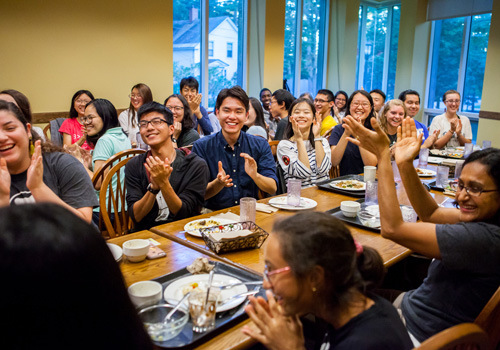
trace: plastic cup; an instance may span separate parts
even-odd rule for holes
[[[375,181],[377,168],[374,166],[364,166],[364,182],[373,181]]]
[[[189,310],[193,326],[193,331],[200,333],[205,332],[214,328],[215,324],[216,307],[217,299],[219,295],[211,291],[209,294],[207,301],[207,292],[199,292],[193,293],[188,297],[189,305]]]
[[[240,199],[240,222],[243,222],[250,221],[255,223],[256,211],[256,199],[251,197],[245,197]]]
[[[464,160],[459,160],[456,162],[455,169],[454,178],[457,178],[457,180],[460,176],[463,168]]]
[[[466,143],[464,146],[464,158],[467,158],[473,151],[474,145],[471,143]]]
[[[368,205],[374,204],[378,204],[378,196],[377,189],[378,191],[378,186],[377,182],[373,181],[368,181],[367,183],[366,181],[365,196],[365,204]]]
[[[302,185],[300,180],[296,179],[289,179],[287,185],[287,204],[293,206],[300,206],[300,202],[301,188]]]
[[[482,147],[482,149],[490,148],[491,146],[491,141],[487,140],[483,140]]]
[[[428,165],[429,148],[421,148],[419,154],[419,167],[424,167]]]
[[[400,181],[401,181],[401,179],[398,167],[396,163],[396,161],[392,161],[392,168],[395,182]]]
[[[448,181],[449,171],[449,167],[445,166],[438,166],[437,168],[436,181],[436,186],[442,188],[443,188],[447,185]]]
[[[401,206],[402,215],[403,217],[403,221],[408,222],[416,222],[417,218],[417,215],[415,211],[411,206],[408,206],[404,205],[406,206]]]

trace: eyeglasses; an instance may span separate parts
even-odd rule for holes
[[[451,104],[459,104],[460,102],[460,100],[447,100],[444,102]]]
[[[147,128],[149,124],[156,128],[160,126],[163,122],[166,123],[168,123],[163,119],[159,118],[155,118],[149,121],[145,120],[141,120],[138,124],[140,129]]]
[[[131,94],[127,96],[131,99],[140,99],[143,97],[140,95]]]
[[[278,269],[271,271],[268,270],[268,266],[266,264],[264,271],[264,280],[270,284],[271,284],[270,278],[273,274],[274,275],[291,271],[291,268],[288,266]]]
[[[328,100],[318,99],[318,98],[314,100],[315,103],[319,103],[321,104],[330,102],[332,102]]]
[[[475,197],[479,197],[483,192],[495,192],[499,190],[497,189],[489,190],[485,190],[481,188],[475,187],[465,187],[463,183],[459,182],[456,186],[456,189],[457,193],[462,191],[464,188],[468,195]]]
[[[92,123],[93,119],[96,118],[97,118],[97,116],[93,116],[89,115],[91,116],[83,116],[81,119],[84,124],[88,124]]]
[[[353,101],[352,103],[351,101],[351,105],[356,108],[360,106],[362,106],[364,108],[369,108],[371,106],[370,103],[366,102],[363,102],[361,103],[357,101]]]
[[[91,101],[89,100],[77,100],[75,101],[77,104],[81,104],[85,105],[89,103]]]
[[[166,106],[169,110],[179,112],[185,109],[184,108],[183,106],[167,106],[169,105]]]

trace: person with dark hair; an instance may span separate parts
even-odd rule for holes
[[[335,97],[333,109],[335,117],[336,120],[338,124],[341,124],[342,120],[345,115],[347,107],[348,94],[344,91],[340,90],[335,94]]]
[[[266,348],[278,350],[299,349],[305,348],[302,326],[299,316],[306,314],[312,314],[327,324],[320,349],[374,349],[405,350],[413,347],[407,332],[395,308],[388,301],[370,292],[382,282],[385,272],[382,259],[375,249],[362,245],[354,240],[347,227],[339,220],[326,213],[314,212],[304,212],[275,222],[267,243],[265,254],[266,267],[264,271],[264,288],[269,289],[266,293],[268,301],[261,298],[249,297],[251,304],[245,307],[245,311],[254,322],[257,328],[244,327],[243,332],[263,344]]]
[[[321,128],[320,132],[321,136],[325,135],[328,131],[332,130],[337,123],[331,114],[334,103],[334,96],[331,90],[325,89],[320,89],[317,93],[314,103],[316,110],[316,116],[321,122]]]
[[[92,207],[98,205],[93,189],[92,184],[83,167],[75,158],[65,153],[55,152],[51,144],[42,143],[40,139],[31,134],[31,124],[27,122],[25,116],[15,104],[1,100],[0,102],[0,206],[10,205],[18,205],[36,202],[51,202],[63,206],[81,218],[90,222],[92,214]]]
[[[222,128],[218,133],[203,138],[195,142],[193,146],[193,151],[207,162],[210,172],[210,178],[205,195],[206,202],[205,207],[212,210],[218,210],[239,204],[240,197],[252,197],[257,198],[259,189],[270,194],[276,192],[277,186],[276,165],[268,142],[260,137],[249,135],[241,131],[249,113],[249,99],[245,91],[240,86],[234,86],[228,89],[222,89],[217,97],[215,111]]]
[[[284,89],[279,89],[274,92],[271,99],[270,110],[273,120],[268,121],[269,129],[275,131],[274,140],[279,140],[283,139],[285,130],[288,123],[288,114],[290,106],[295,99],[293,95],[288,91]]]
[[[249,116],[247,120],[244,124],[244,126],[242,130],[246,132],[251,135],[260,136],[267,140],[268,140],[268,135],[266,123],[264,119],[264,111],[258,99],[253,97],[249,97]]]
[[[379,89],[375,89],[369,92],[373,100],[374,109],[377,115],[385,104],[386,96],[384,92]]]
[[[265,112],[266,111],[269,115],[270,110],[270,106],[272,95],[272,91],[267,88],[262,88],[259,94],[260,101]]]
[[[180,83],[180,94],[186,99],[195,118],[193,118],[194,124],[193,129],[198,130],[198,123],[201,128],[204,135],[209,135],[213,132],[213,128],[207,111],[201,104],[202,98],[202,94],[198,93],[199,91],[199,84],[196,78],[191,76],[182,79]]]
[[[151,150],[144,154],[136,156],[125,165],[125,178],[127,189],[126,196],[129,214],[135,224],[134,230],[138,231],[147,229],[157,225],[198,215],[203,205],[205,191],[207,187],[209,172],[205,161],[187,149],[174,147],[172,137],[175,131],[174,118],[171,111],[157,102],[150,102],[140,108],[138,114],[141,137]],[[169,103],[175,98],[170,98]]]
[[[153,97],[151,89],[147,85],[142,83],[138,83],[132,87],[131,92],[129,96],[130,100],[129,108],[121,112],[118,118],[120,125],[134,147],[141,141],[136,138],[139,131],[137,123],[137,112],[140,107],[144,104],[153,101]]]
[[[471,143],[472,137],[472,131],[470,121],[467,116],[460,116],[457,114],[460,108],[460,95],[458,91],[454,90],[448,90],[443,95],[443,101],[446,106],[444,113],[433,118],[429,131],[432,135],[437,129],[439,134],[437,139],[434,144],[434,147],[440,149],[446,147],[454,147],[463,146],[467,143]]]
[[[0,298],[5,301],[0,308],[0,313],[9,318],[9,322],[3,322],[0,332],[1,342],[20,349],[135,349],[140,350],[153,349],[153,345],[129,298],[121,272],[101,235],[91,226],[66,209],[51,203],[0,208],[0,271],[4,287],[0,292]]]
[[[340,175],[359,174],[364,172],[364,165],[376,165],[376,157],[366,150],[348,142],[347,139],[350,135],[348,131],[344,129],[342,124],[335,126],[329,139],[331,150],[332,165],[340,165]],[[349,115],[353,116],[357,122],[371,128],[370,120],[374,118],[376,119],[373,104],[373,100],[370,94],[364,90],[357,90],[351,94],[347,102],[346,116]]]
[[[285,139],[280,141],[277,147],[277,157],[279,164],[283,170],[286,182],[289,178],[302,180],[302,188],[310,187],[321,181],[328,179],[331,166],[331,151],[327,140],[320,136],[321,122],[316,113],[314,104],[308,98],[299,98],[293,102],[290,108],[290,114],[289,121],[285,134]]]
[[[192,113],[188,103],[182,95],[178,94],[173,94],[164,101],[164,105],[172,112],[174,120],[174,132],[172,139],[173,147],[176,148],[192,145],[200,136],[197,131],[193,129],[194,123],[192,117]]]
[[[0,92],[0,100],[13,103],[20,109],[26,119],[28,123],[32,124],[32,114],[30,104],[28,98],[24,94],[19,91],[12,89],[7,89]],[[36,127],[32,125],[31,130],[32,133],[36,134],[37,138],[39,138],[45,141],[45,139],[43,131],[40,127]]]
[[[418,135],[413,119],[407,117],[399,130],[395,151],[395,157],[406,193],[415,211],[423,222],[415,223],[404,222],[400,211],[389,153],[387,137],[376,123],[372,120],[373,132],[348,117],[346,121],[348,132],[357,138],[348,139],[375,154],[378,160],[378,197],[385,201],[379,201],[382,236],[425,256],[432,259],[427,276],[420,287],[400,295],[394,302],[401,310],[409,332],[419,343],[445,329],[464,322],[473,322],[500,285],[500,180],[500,149],[491,148],[473,153],[466,159],[456,188],[455,201],[459,208],[446,208],[439,206],[421,182],[413,163],[420,150],[422,134]]]
[[[309,99],[312,103],[314,103],[314,99],[310,92],[305,92],[301,94],[300,94],[299,98],[305,98]]]
[[[85,114],[85,107],[90,101],[94,100],[94,97],[90,91],[86,90],[79,90],[73,95],[70,107],[69,118],[64,121],[58,131],[63,135],[63,144],[68,146],[75,144],[84,149],[89,151],[93,149],[93,148],[89,146],[86,140],[87,135],[84,131],[84,128],[82,118]]]

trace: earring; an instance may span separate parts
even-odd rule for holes
[[[29,137],[29,145],[30,143],[29,149],[29,153],[30,157],[33,155],[35,150],[34,145],[32,141],[32,137]]]

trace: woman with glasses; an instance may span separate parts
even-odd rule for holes
[[[446,104],[445,113],[434,117],[430,126],[429,134],[433,134],[435,130],[439,130],[439,135],[434,144],[434,148],[454,147],[463,146],[467,143],[470,143],[472,139],[472,133],[470,121],[466,116],[459,116],[457,113],[460,107],[460,94],[454,90],[447,90],[443,96],[443,102]]]
[[[348,131],[344,129],[343,124],[335,126],[329,139],[331,150],[331,159],[333,167],[339,165],[340,171],[340,175],[359,174],[364,172],[364,166],[369,165],[374,166],[377,162],[376,157],[365,149],[359,147],[347,141],[347,138],[351,135]],[[375,118],[376,119],[373,106],[373,100],[370,94],[364,90],[357,90],[351,94],[347,102],[346,116],[351,116],[359,123],[371,129],[370,121]]]
[[[63,145],[70,146],[74,143],[83,149],[89,151],[93,149],[87,142],[87,135],[83,126],[82,117],[84,117],[85,111],[85,107],[90,101],[94,100],[93,94],[87,90],[79,90],[73,95],[70,107],[69,118],[64,121],[59,129],[59,133],[61,133],[63,137]]]
[[[412,163],[419,151],[423,134],[417,135],[414,119],[406,118],[399,130],[395,151],[395,158],[407,194],[422,223],[408,223],[403,221],[395,188],[387,137],[376,123],[371,123],[375,131],[364,128],[351,118],[346,118],[347,129],[354,136],[348,140],[369,150],[378,158],[378,197],[385,201],[379,201],[382,236],[432,259],[427,276],[419,288],[400,295],[393,304],[401,310],[409,333],[416,344],[445,329],[460,323],[473,322],[500,284],[500,164],[500,149],[491,148],[473,153],[465,160],[454,200],[458,208],[445,208],[438,205],[422,184]]]
[[[266,267],[263,287],[270,290],[266,292],[267,299],[250,297],[251,304],[244,309],[257,326],[257,330],[246,326],[242,331],[272,350],[305,349],[305,343],[300,316],[307,314],[312,314],[321,320],[315,328],[319,328],[322,324],[326,324],[325,331],[318,340],[322,349],[412,349],[412,344],[395,308],[386,300],[370,292],[382,282],[385,272],[382,260],[378,252],[355,241],[346,226],[337,219],[325,213],[315,212],[298,214],[275,223],[265,251]]]
[[[137,117],[137,112],[140,107],[144,104],[153,101],[152,93],[150,89],[147,85],[142,83],[138,83],[132,87],[131,92],[129,96],[130,100],[129,108],[121,112],[118,118],[120,124],[124,132],[125,132],[133,146],[136,147],[138,143],[137,136],[139,132]]]
[[[164,105],[172,112],[174,120],[174,133],[172,137],[172,141],[174,148],[178,148],[191,145],[200,138],[200,136],[197,131],[193,129],[194,124],[191,110],[187,101],[181,94],[173,94],[164,101]]]
[[[347,93],[345,91],[339,90],[335,95],[333,110],[334,112],[335,118],[338,124],[341,124],[341,122],[345,115],[347,107],[347,103],[348,97]]]

